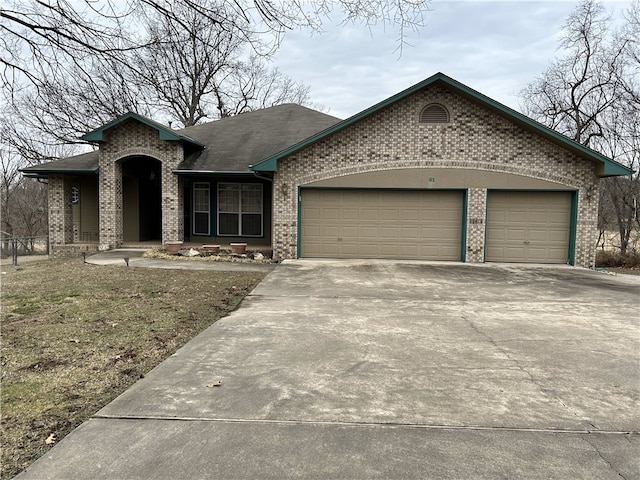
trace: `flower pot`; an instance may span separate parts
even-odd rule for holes
[[[165,249],[168,254],[177,254],[181,250],[183,245],[183,241],[173,241],[169,242],[165,242]]]
[[[220,250],[220,245],[204,244],[201,249],[204,253],[213,254],[218,254]]]
[[[231,248],[231,252],[232,254],[241,255],[246,253],[246,249],[247,245],[246,243],[232,243],[230,244]]]

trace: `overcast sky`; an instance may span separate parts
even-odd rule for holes
[[[566,18],[579,2],[560,0],[535,1],[531,0],[433,0],[430,12],[426,14],[426,26],[418,33],[410,32],[406,41],[413,46],[405,46],[401,55],[397,50],[398,32],[391,27],[369,30],[365,25],[325,26],[326,32],[320,35],[297,31],[288,33],[276,58],[275,65],[285,74],[310,86],[312,100],[337,117],[346,118],[435,74],[441,72],[512,108],[518,109],[517,93],[545,69],[558,53],[558,43]],[[620,18],[630,1],[605,1],[605,7],[613,12],[615,18]]]

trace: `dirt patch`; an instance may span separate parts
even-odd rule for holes
[[[53,260],[26,263],[19,267],[3,266],[2,350],[0,356],[2,388],[2,478],[11,478],[43,454],[73,429],[113,399],[194,336],[236,307],[264,276],[262,272],[229,272],[149,269],[127,269],[86,264],[77,259]]]

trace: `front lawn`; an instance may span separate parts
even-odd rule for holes
[[[2,461],[1,478],[12,478],[77,426],[113,399],[194,336],[236,307],[266,274],[257,272],[232,272],[169,270],[98,266],[83,263],[81,259],[26,261],[21,267],[2,265],[2,343],[0,359],[2,370]]]

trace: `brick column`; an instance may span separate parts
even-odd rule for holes
[[[123,239],[123,219],[122,215],[123,211],[122,178],[122,167],[120,162],[109,162],[101,152],[100,157],[99,190],[100,249],[116,248],[122,245]]]
[[[592,182],[582,186],[579,191],[578,197],[576,231],[575,260],[575,266],[590,268],[595,267],[596,245],[598,234],[598,219],[599,189],[599,179],[594,177]]]
[[[71,180],[61,175],[50,175],[48,179],[49,228],[50,243],[53,249],[57,246],[59,246],[73,243],[73,220],[71,200]]]
[[[466,238],[466,262],[471,263],[484,263],[484,247],[486,221],[487,189],[481,188],[469,188],[467,196]]]
[[[169,241],[181,241],[184,237],[184,191],[182,178],[172,173],[172,164],[163,161],[162,170],[162,240],[163,244]]]

